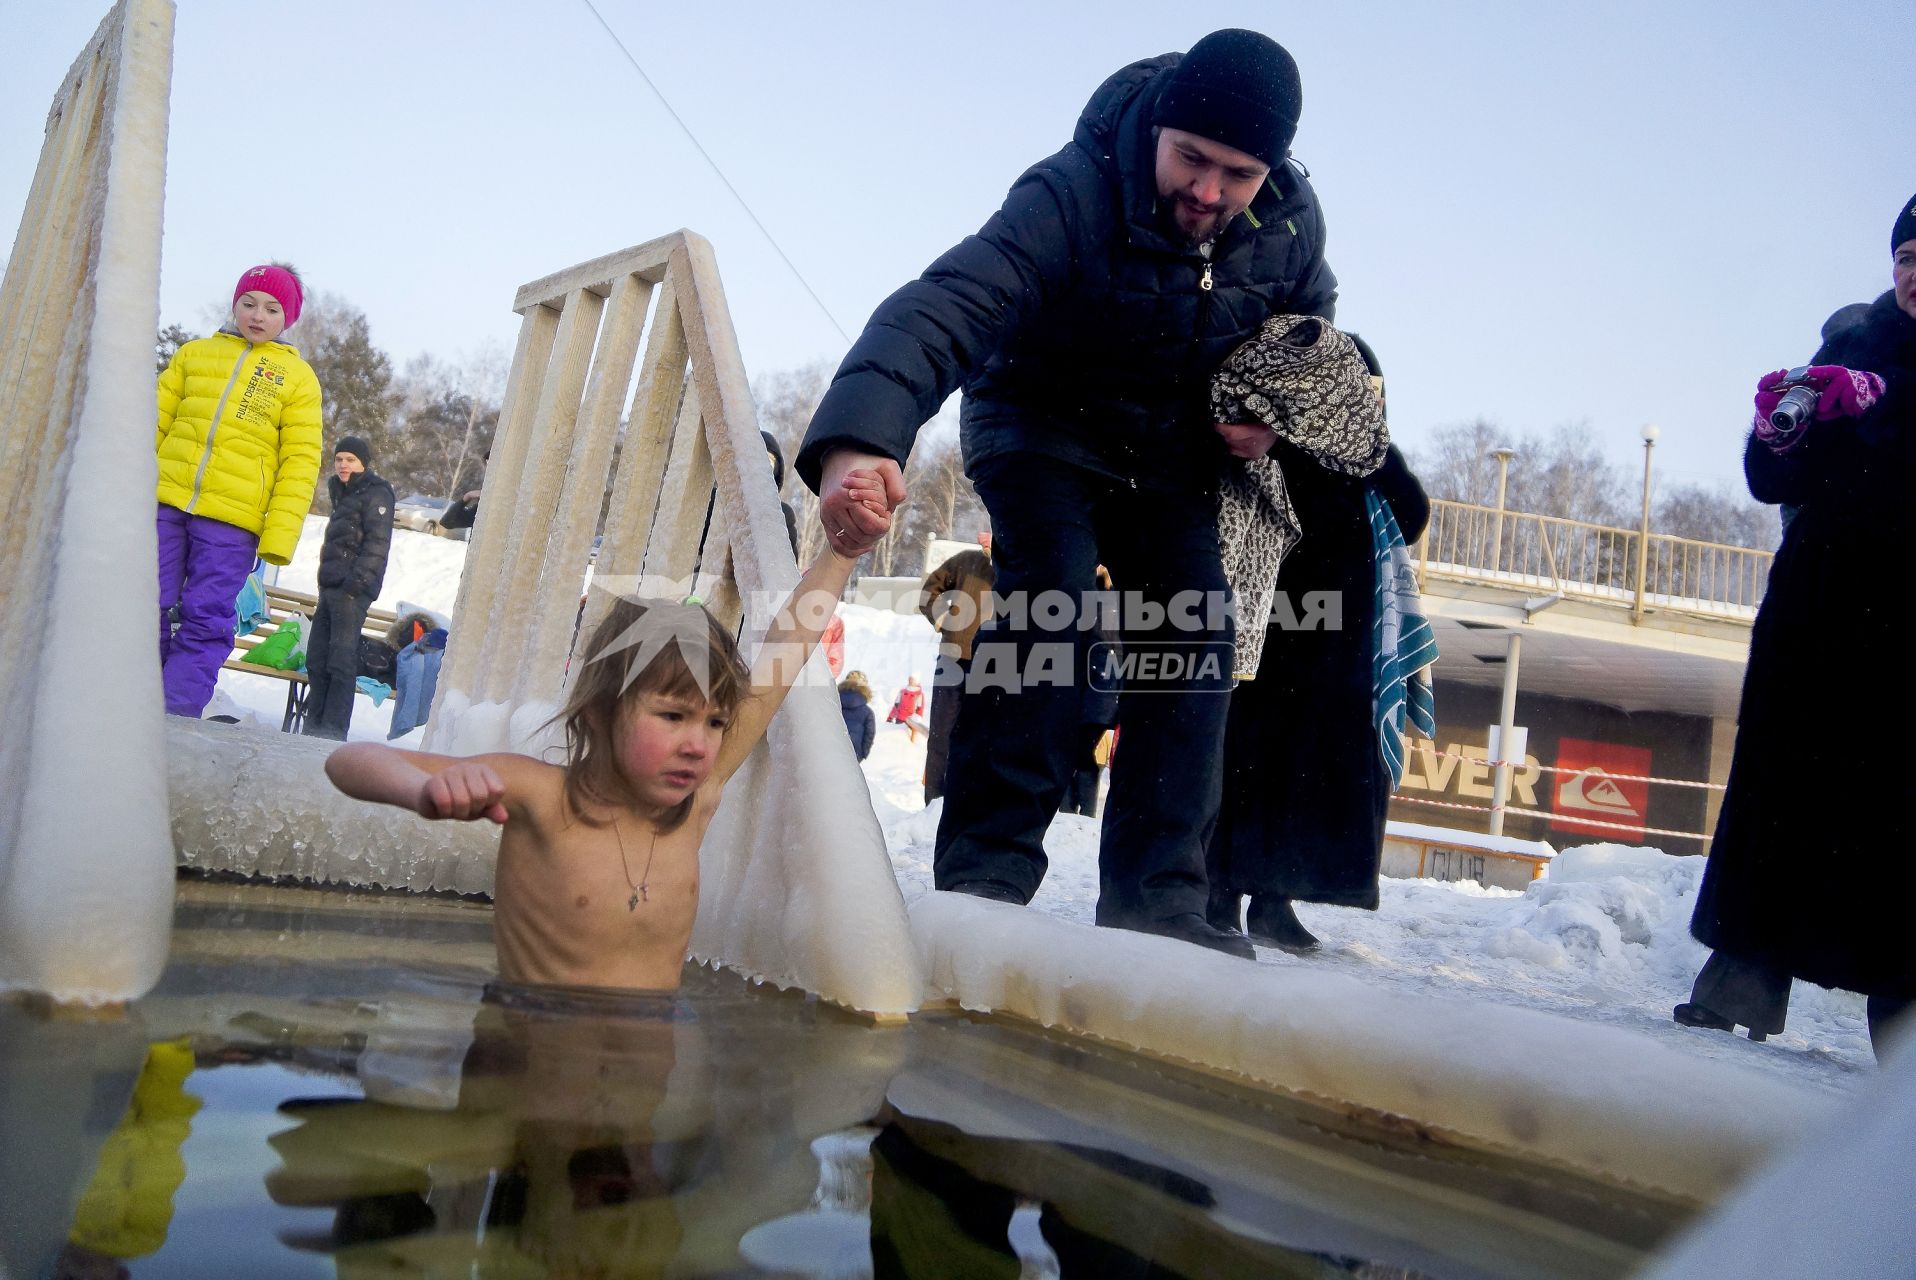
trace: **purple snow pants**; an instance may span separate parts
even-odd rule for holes
[[[212,696],[219,669],[233,648],[237,599],[256,557],[258,536],[238,527],[161,504],[157,505],[159,644],[166,712],[198,719]],[[178,630],[172,632],[169,611],[179,606]]]

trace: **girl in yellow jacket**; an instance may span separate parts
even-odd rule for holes
[[[280,335],[297,322],[303,302],[302,282],[291,267],[272,264],[249,268],[235,285],[232,321],[213,336],[183,344],[160,376],[157,395],[159,635],[166,711],[197,719],[210,700],[219,670],[233,644],[236,600],[256,556],[278,566],[289,562],[315,490],[322,448],[321,391],[313,370]]]

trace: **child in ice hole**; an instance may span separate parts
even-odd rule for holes
[[[697,907],[700,843],[726,783],[756,746],[835,609],[856,560],[829,549],[801,578],[748,671],[730,635],[700,606],[620,599],[588,639],[565,706],[554,719],[565,726],[567,761],[559,766],[510,752],[461,759],[362,742],[341,747],[326,760],[327,776],[348,796],[414,810],[425,817],[503,823],[496,870],[494,926],[501,979],[512,982],[664,990],[678,987]],[[846,491],[883,516],[882,484],[874,472],[854,471],[845,480]]]

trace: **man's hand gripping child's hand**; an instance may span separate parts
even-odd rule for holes
[[[883,478],[876,471],[856,469],[847,473],[840,489],[848,503],[861,508],[870,516],[865,529],[855,529],[849,524],[835,549],[853,559],[872,549],[890,531],[891,515]]]

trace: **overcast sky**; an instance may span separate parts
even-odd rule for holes
[[[1642,423],[1659,423],[1658,475],[1673,480],[1732,481],[1757,374],[1806,358],[1829,311],[1889,287],[1889,225],[1916,187],[1916,21],[1913,0],[1842,0],[1842,4],[1224,3],[1057,3],[594,3],[824,303],[812,300],[581,0],[505,3],[179,0],[160,314],[194,327],[247,263],[279,256],[367,311],[375,340],[397,360],[513,341],[516,286],[578,261],[688,226],[713,241],[751,373],[839,357],[878,300],[987,218],[1019,171],[1064,144],[1085,98],[1126,61],[1186,47],[1215,26],[1255,26],[1287,45],[1302,67],[1306,106],[1294,152],[1309,167],[1328,216],[1330,260],[1342,283],[1338,320],[1371,340],[1389,373],[1393,432],[1413,448],[1435,426],[1482,414],[1516,435],[1585,420],[1611,455],[1635,467]],[[0,0],[0,236],[11,236],[35,166],[49,99],[106,7],[83,0]]]

